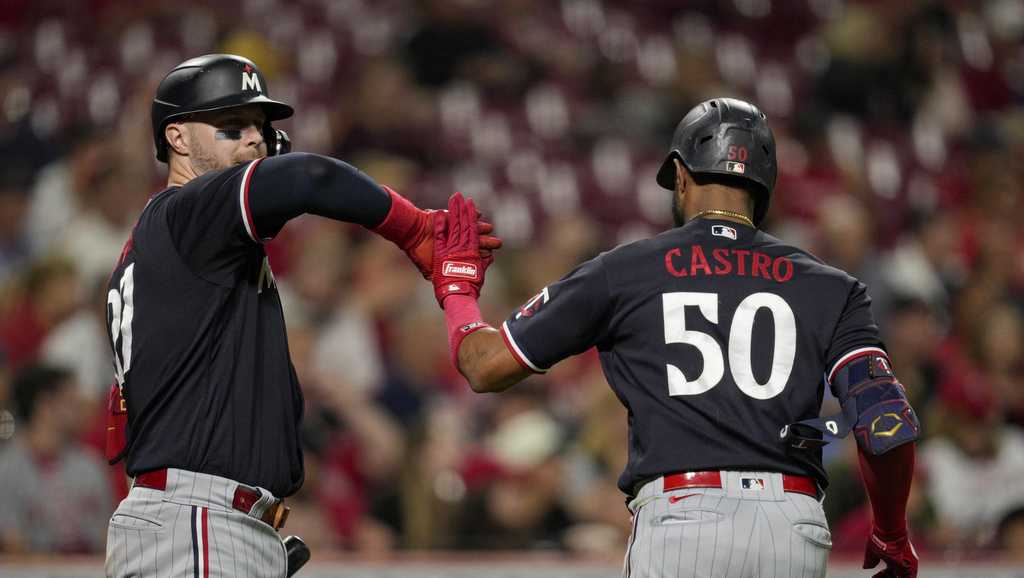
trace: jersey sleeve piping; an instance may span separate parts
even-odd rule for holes
[[[877,347],[864,347],[849,351],[838,359],[828,374],[827,379],[828,383],[831,384],[837,372],[845,365],[856,359],[869,355],[880,355],[884,357],[888,360],[887,352]]]
[[[535,373],[546,373],[547,369],[542,369],[532,362],[528,358],[515,341],[509,330],[507,320],[501,325],[501,334],[505,342],[506,346],[520,365],[529,370]]]
[[[246,169],[242,177],[239,192],[239,202],[242,221],[249,238],[256,243],[262,243],[271,239],[261,239],[258,235],[256,231],[249,203],[249,193],[252,176],[256,167],[263,159],[253,160]]]

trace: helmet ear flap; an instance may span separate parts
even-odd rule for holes
[[[287,133],[281,129],[274,129],[268,121],[264,128],[264,138],[267,148],[267,156],[278,156],[291,152],[291,142]]]

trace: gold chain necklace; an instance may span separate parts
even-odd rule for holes
[[[709,209],[698,212],[691,218],[695,219],[705,215],[716,215],[725,216],[741,220],[747,224],[752,228],[756,228],[756,227],[750,218],[741,213],[726,210],[714,209]]]

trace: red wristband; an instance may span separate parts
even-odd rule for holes
[[[423,230],[427,225],[427,220],[422,217],[427,214],[408,200],[390,188],[382,185],[382,188],[391,196],[391,206],[388,213],[382,222],[371,230],[394,243],[404,250],[408,250],[416,244],[423,236]]]
[[[445,297],[443,304],[448,332],[449,351],[453,365],[458,369],[458,353],[462,340],[470,334],[478,330],[491,326],[483,321],[476,298],[470,295],[460,294],[452,294]]]

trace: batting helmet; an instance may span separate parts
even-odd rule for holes
[[[153,101],[151,113],[157,160],[168,162],[168,145],[164,137],[164,129],[169,122],[191,113],[220,110],[250,104],[260,104],[265,111],[266,119],[263,131],[269,154],[282,154],[291,148],[286,134],[271,127],[270,121],[288,118],[294,113],[292,106],[268,98],[265,78],[253,62],[244,57],[227,54],[209,54],[185,61],[173,69],[160,83]]]
[[[657,175],[658,185],[675,191],[676,171],[673,160],[678,158],[689,172],[696,174],[722,174],[747,180],[757,185],[753,221],[757,225],[765,218],[777,176],[777,163],[774,136],[766,121],[765,115],[755,106],[744,101],[728,98],[718,98],[703,102],[689,111],[676,128],[672,141],[672,147]]]

